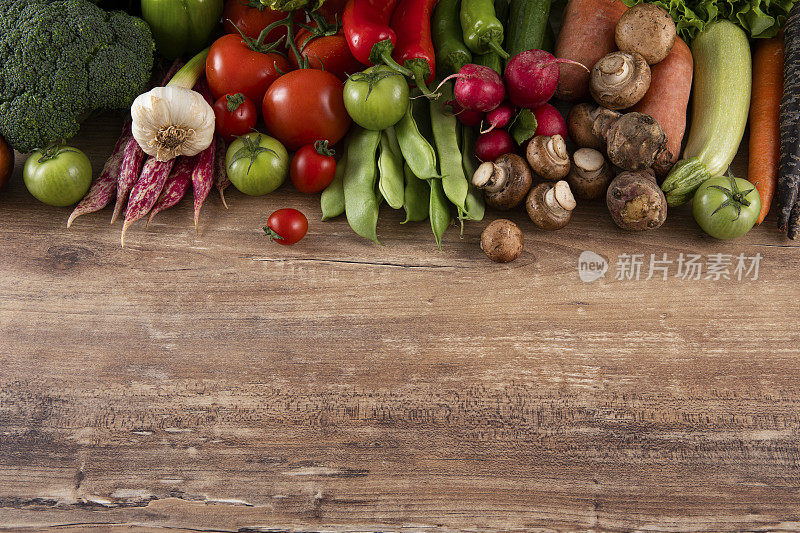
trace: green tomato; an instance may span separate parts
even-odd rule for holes
[[[168,59],[174,59],[184,54],[198,52],[206,45],[212,33],[218,25],[223,9],[223,0],[142,0],[141,4],[142,16],[150,27],[159,52]]]
[[[274,138],[258,133],[250,133],[235,140],[228,149],[226,155],[226,164],[228,176],[231,182],[239,191],[252,196],[260,196],[271,192],[278,188],[287,178],[289,166],[289,156],[284,146]]]
[[[26,161],[23,171],[23,179],[27,188],[32,195],[43,203],[58,207],[70,206],[81,200],[87,192],[92,182],[92,169],[90,161],[85,154],[76,148],[65,146],[56,146],[33,152]]]
[[[761,208],[761,202],[758,193],[753,185],[744,179],[720,176],[706,180],[695,193],[693,201],[693,214],[696,221],[705,232],[713,237],[720,239],[732,239],[746,234],[754,225],[759,215]]]
[[[408,109],[409,97],[408,83],[404,77],[390,68],[381,65],[369,68],[363,72],[352,75],[344,85],[344,105],[352,119],[360,126],[369,130],[384,130],[396,124],[404,115]]]

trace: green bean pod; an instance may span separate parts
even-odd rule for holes
[[[379,192],[386,201],[388,205],[394,209],[399,209],[403,207],[405,185],[404,185],[403,162],[402,156],[393,130],[391,128],[381,133],[380,148],[380,152],[378,160],[379,182]]]
[[[367,130],[354,126],[349,137],[347,147],[347,164],[343,182],[345,201],[345,210],[348,222],[353,230],[359,235],[372,240],[379,244],[377,237],[377,225],[379,210],[378,196],[375,191],[377,176],[376,152],[380,143],[381,135],[380,131]]]
[[[337,217],[345,212],[345,201],[343,183],[347,162],[347,155],[346,151],[337,163],[335,175],[333,180],[323,191],[321,195],[321,201],[322,221],[325,221]]]
[[[429,214],[431,226],[438,247],[441,251],[442,238],[451,221],[450,204],[446,196],[440,179],[429,179],[428,182],[431,190],[430,195]]]
[[[454,115],[446,113],[442,102],[452,98],[452,92],[444,88],[442,97],[437,100],[430,100],[431,123],[438,156],[443,188],[448,198],[456,207],[461,218],[466,208],[465,204],[469,186],[468,182],[463,170],[461,153],[458,139],[459,129],[459,123]]]
[[[430,201],[430,188],[426,181],[418,178],[414,175],[408,165],[404,165],[405,190],[404,199],[404,207],[406,214],[406,220],[402,223],[423,221],[428,218]]]
[[[471,183],[471,179],[477,169],[478,163],[477,159],[474,154],[474,147],[477,136],[474,128],[467,127],[462,125],[461,145],[462,149],[462,167],[469,183],[469,189],[466,197],[464,219],[475,221],[480,221],[484,218],[485,210],[484,191]]]
[[[460,8],[460,0],[439,0],[434,12],[431,23],[432,29],[432,35],[436,57],[437,69],[440,74],[449,75],[457,73],[464,65],[472,62],[472,54],[463,41],[463,35],[461,29],[459,16]]]
[[[436,152],[426,138],[421,134],[412,114],[412,108],[410,103],[408,109],[403,117],[394,127],[399,145],[406,163],[411,167],[413,174],[422,179],[438,177],[436,166]]]

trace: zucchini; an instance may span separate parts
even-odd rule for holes
[[[502,59],[498,53],[494,51],[491,51],[485,54],[479,54],[474,56],[475,64],[489,67],[495,70],[502,78],[503,72],[503,63]]]
[[[679,205],[686,202],[705,179],[724,174],[737,152],[743,136],[749,113],[752,70],[749,42],[744,31],[729,21],[722,20],[713,23],[697,35],[691,47],[694,61],[693,97],[691,127],[682,160],[673,167],[661,188],[668,194],[669,205]]]
[[[543,44],[547,30],[551,4],[551,0],[511,0],[509,10],[505,47],[511,57],[529,49],[542,49]]]

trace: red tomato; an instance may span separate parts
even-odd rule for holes
[[[351,124],[351,120],[344,106],[342,81],[329,72],[315,69],[303,69],[290,72],[275,81],[264,96],[262,110],[265,123],[270,133],[282,143],[290,151],[294,151],[305,145],[313,144],[318,140],[326,140],[332,145],[338,143],[347,132]]]
[[[257,120],[257,113],[256,108],[252,101],[241,93],[224,95],[216,101],[213,107],[215,115],[216,125],[216,131],[228,142],[232,142],[235,137],[241,136],[251,132],[255,127]]]
[[[336,20],[341,21],[344,8],[348,0],[328,0],[319,8],[318,12],[330,23],[333,24]]]
[[[301,51],[301,55],[308,58],[310,67],[314,69],[325,70],[335,75],[343,81],[347,81],[347,75],[363,70],[363,65],[353,57],[342,30],[334,35],[325,35],[309,39],[312,33],[303,27],[298,33],[295,40],[296,45]],[[297,67],[297,58],[293,53],[289,55],[293,65]]]
[[[262,30],[271,24],[287,17],[287,13],[273,10],[265,6],[258,0],[227,0],[223,13],[224,29],[225,33],[238,35],[240,31],[245,35],[254,39],[258,38]],[[287,32],[286,26],[279,26],[268,33],[264,40],[265,43],[270,43],[286,36]],[[294,19],[296,23],[303,22],[300,10],[295,15]]]
[[[322,191],[333,181],[336,170],[336,162],[333,156],[335,154],[328,147],[328,141],[318,141],[313,145],[307,145],[300,148],[295,154],[291,162],[290,175],[291,180],[297,190],[304,193],[317,193]]]
[[[273,212],[268,219],[267,224],[264,228],[265,234],[269,236],[271,240],[283,245],[291,245],[296,243],[302,239],[306,234],[308,229],[308,221],[304,214],[296,209],[284,208]]]
[[[253,102],[261,102],[268,88],[281,76],[281,72],[288,72],[291,68],[288,60],[278,53],[269,53],[265,54],[251,49],[239,35],[228,34],[221,37],[212,44],[206,63],[206,75],[211,91],[216,99],[226,94],[242,93]]]

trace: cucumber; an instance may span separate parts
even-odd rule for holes
[[[485,54],[479,54],[474,56],[475,64],[490,67],[502,76],[503,74],[503,63],[502,59],[498,53],[493,51],[491,51]]]
[[[506,35],[505,48],[511,57],[529,49],[542,49],[543,44],[547,30],[551,4],[551,0],[511,0]]]

